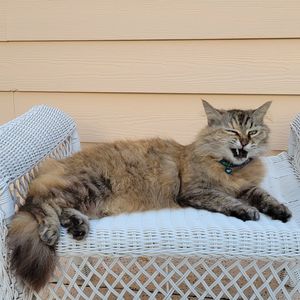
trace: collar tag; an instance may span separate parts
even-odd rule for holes
[[[232,169],[231,167],[227,167],[226,166],[225,171],[228,175],[232,175],[233,170]]]
[[[225,167],[224,170],[226,174],[231,175],[232,175],[233,171],[233,168],[237,168],[237,167],[241,168],[245,166],[246,165],[251,162],[252,159],[251,158],[247,160],[243,163],[244,164],[238,165],[234,164],[224,159],[220,160],[219,163],[223,165]]]

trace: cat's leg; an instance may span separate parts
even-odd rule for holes
[[[67,228],[68,233],[72,235],[74,239],[79,240],[81,240],[85,238],[89,231],[89,221],[88,217],[77,210],[72,208],[64,208],[60,216],[60,222],[62,226]]]
[[[59,216],[61,209],[56,205],[54,200],[48,201],[48,199],[44,199],[44,201],[33,201],[31,197],[27,197],[24,205],[20,207],[18,213],[14,216],[16,220],[24,218],[24,214],[28,214],[32,216],[34,222],[32,222],[32,226],[37,228],[37,231],[40,238],[44,243],[50,246],[54,246],[57,242],[59,238],[60,232],[60,227]],[[20,225],[20,231],[22,228]]]
[[[238,218],[244,221],[251,220],[258,220],[260,216],[258,210],[254,207],[252,207],[224,193],[218,191],[210,190],[204,190],[196,194],[181,195],[177,198],[177,202],[181,207],[190,206],[199,209],[205,209],[213,212],[217,212],[222,213],[228,216],[233,216]]]
[[[273,219],[277,219],[283,221],[281,222],[286,222],[290,219],[292,215],[289,209],[283,204],[279,202],[272,196],[267,192],[259,187],[253,186],[241,192],[238,196],[238,198],[246,202],[250,205],[255,206],[259,211],[268,215]]]
[[[56,206],[54,207],[46,202],[43,202],[40,206],[36,205],[29,205],[29,210],[30,208],[31,213],[34,213],[35,218],[38,222],[39,226],[38,229],[39,235],[42,241],[48,245],[52,246],[56,244],[59,238],[60,232],[60,224],[58,216],[59,210]],[[27,210],[27,206],[23,206],[21,210]]]

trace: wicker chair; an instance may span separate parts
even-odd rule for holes
[[[293,122],[289,152],[264,159],[269,174],[262,185],[279,199],[287,204],[293,212],[293,219],[285,224],[278,221],[274,221],[263,215],[258,222],[245,222],[219,214],[190,208],[131,214],[104,218],[100,220],[91,221],[91,229],[88,238],[84,241],[78,242],[69,237],[63,228],[57,251],[61,259],[52,279],[42,292],[35,293],[18,281],[9,270],[7,250],[5,246],[6,226],[18,205],[24,200],[28,185],[35,175],[40,162],[49,156],[59,159],[79,150],[79,140],[73,120],[59,110],[45,106],[36,106],[24,115],[0,127],[0,252],[0,299],[194,299],[225,299],[300,299],[300,184],[297,176],[300,172],[300,116]]]

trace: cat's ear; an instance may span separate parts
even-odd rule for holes
[[[253,114],[258,121],[262,122],[264,118],[264,117],[268,110],[272,102],[273,101],[269,101],[265,103],[255,110]]]
[[[203,106],[207,117],[208,123],[209,126],[218,125],[220,125],[222,121],[222,114],[210,104],[207,101],[203,100],[202,99]]]

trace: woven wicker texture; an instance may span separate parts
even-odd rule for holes
[[[198,299],[235,300],[239,299],[252,300],[281,299],[279,300],[299,299],[299,286],[289,287],[288,280],[293,274],[293,264],[287,260],[280,261],[249,259],[239,259],[203,258],[199,256],[187,257],[146,257],[134,258],[118,257],[114,258],[97,256],[98,257],[88,257],[61,259],[61,264],[57,271],[57,275],[45,290],[35,295],[37,299],[87,299],[154,299]],[[29,293],[27,297],[31,299],[33,295]]]
[[[7,232],[6,222],[15,213],[15,207],[24,201],[30,181],[34,178],[38,166],[41,161],[50,156],[59,159],[69,155],[74,152],[80,150],[80,145],[74,122],[71,118],[58,109],[41,105],[33,107],[30,111],[14,120],[0,127],[0,233],[0,299],[23,299],[23,288],[21,284],[17,284],[16,280],[9,270],[8,257],[5,243],[5,239]]]
[[[245,222],[216,213],[191,209],[166,210],[117,216],[91,221],[91,231],[86,241],[79,242],[73,241],[63,229],[57,252],[61,258],[54,277],[44,290],[34,295],[39,299],[139,299],[202,299],[209,297],[216,299],[300,299],[300,214],[299,183],[286,153],[284,153],[278,156],[266,158],[264,161],[269,173],[262,185],[281,201],[286,203],[293,212],[293,219],[285,224],[262,215],[258,222]],[[74,124],[71,119],[58,110],[42,106],[35,108],[26,115],[0,128],[0,133],[3,139],[10,141],[10,147],[6,145],[6,160],[0,167],[5,176],[0,189],[3,196],[7,190],[11,201],[21,202],[26,193],[29,183],[35,175],[39,162],[49,156],[60,158],[69,155],[79,148]],[[5,235],[2,234],[0,269],[0,295],[5,295],[3,299],[32,299],[33,292],[18,284],[8,269],[5,245]],[[17,145],[22,144],[25,139],[28,146],[19,149]],[[20,166],[14,161],[17,156]],[[2,198],[1,207],[6,207]],[[2,220],[7,216],[2,211]],[[3,233],[6,228],[2,221]]]
[[[11,184],[17,179],[27,173],[43,159],[49,155],[56,147],[75,131],[75,125],[73,120],[61,111],[57,109],[41,105],[33,108],[29,112],[6,124],[0,127],[0,186],[1,196],[5,193]],[[1,209],[6,213],[6,217],[10,217],[12,213],[11,208],[13,207],[7,198],[3,196],[0,200]]]
[[[289,139],[289,148],[288,152],[290,156],[293,161],[293,165],[297,176],[300,180],[300,114],[298,114],[291,124],[291,133]]]

